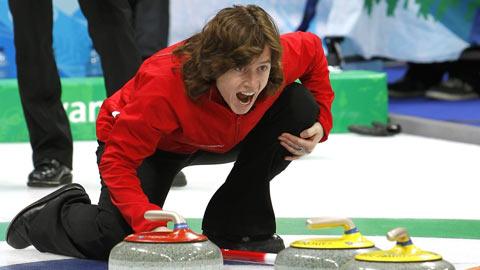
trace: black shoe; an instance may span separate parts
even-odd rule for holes
[[[62,185],[67,184],[72,182],[72,177],[71,170],[67,167],[54,159],[46,159],[36,165],[34,170],[29,174],[28,179],[27,185],[31,187],[56,187]]]
[[[185,174],[181,171],[175,176],[175,177],[172,183],[172,187],[183,187],[187,185],[187,182]]]
[[[430,88],[426,93],[426,97],[433,99],[452,101],[467,100],[476,99],[480,98],[479,93],[477,93],[472,85],[468,83],[457,78],[451,78],[448,80],[443,82],[436,86]]]
[[[388,93],[390,97],[397,98],[411,98],[424,96],[426,90],[428,89],[429,85],[425,85],[422,81],[405,78],[401,80],[388,85]]]
[[[225,236],[213,235],[205,234],[209,240],[216,244],[220,248],[225,249],[240,250],[261,252],[272,253],[277,253],[286,248],[282,238],[276,234],[270,235],[251,236],[237,237]]]
[[[27,247],[31,245],[31,242],[28,236],[28,233],[30,229],[30,223],[38,214],[43,207],[48,203],[57,198],[62,197],[66,193],[74,191],[80,191],[85,193],[84,189],[81,185],[77,184],[68,184],[50,194],[31,204],[18,213],[13,219],[9,225],[7,229],[6,238],[7,243],[11,246],[16,249],[22,249]]]

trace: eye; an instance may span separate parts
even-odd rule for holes
[[[243,72],[247,69],[244,67],[235,67],[234,70],[238,72]]]
[[[269,67],[268,65],[261,65],[263,66],[259,66],[258,69],[258,70],[263,72],[268,71]]]

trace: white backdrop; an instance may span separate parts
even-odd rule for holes
[[[393,14],[388,14],[388,8],[387,1],[382,0],[372,6],[370,14],[365,7],[365,0],[320,0],[316,9],[316,16],[311,22],[309,30],[323,37],[327,35],[342,36],[348,37],[344,48],[345,54],[357,54],[369,58],[375,56],[381,56],[406,61],[424,62],[454,60],[458,57],[462,50],[469,46],[465,33],[469,33],[473,16],[467,16],[467,11],[475,10],[475,6],[469,6],[469,0],[459,1],[458,5],[448,6],[444,15],[435,12],[439,1],[432,1],[430,5],[425,6],[433,12],[424,16],[419,12],[421,7],[415,0],[407,0],[398,2]],[[207,20],[222,8],[234,4],[258,4],[270,13],[277,23],[281,32],[287,32],[294,31],[301,22],[306,1],[268,0],[261,1],[231,0],[203,1],[199,0],[173,0],[171,4],[171,26],[170,41],[175,42],[183,39],[200,30]]]

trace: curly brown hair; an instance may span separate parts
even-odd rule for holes
[[[268,82],[263,92],[267,95],[271,95],[275,93],[283,82],[283,75],[281,65],[281,55],[282,51],[278,29],[270,15],[259,6],[253,5],[242,6],[234,5],[235,6],[222,9],[203,27],[202,31],[187,39],[184,44],[175,49],[174,54],[184,60],[182,67],[183,78],[188,96],[194,99],[208,91],[217,78],[232,68],[245,66],[261,54],[267,45],[271,51],[271,68]]]

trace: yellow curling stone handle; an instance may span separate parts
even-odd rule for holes
[[[347,218],[335,217],[319,217],[317,218],[313,218],[307,219],[306,224],[307,224],[307,228],[312,229],[333,228],[340,227],[341,225],[344,229],[344,231],[348,231],[353,229],[356,228],[356,227],[352,220]]]
[[[375,251],[356,255],[355,259],[363,261],[378,262],[424,262],[442,260],[442,256],[438,254],[431,252],[422,250],[414,245],[406,229],[400,227],[389,231],[387,234],[387,239],[391,241],[396,241],[397,243],[392,249],[383,251]]]
[[[291,247],[299,248],[322,249],[346,249],[367,248],[374,247],[374,243],[363,237],[351,219],[334,217],[320,217],[318,218],[313,218],[307,219],[307,228],[312,229],[334,228],[339,227],[343,227],[344,233],[341,237],[335,238],[320,238],[308,239],[296,241],[291,244]]]

